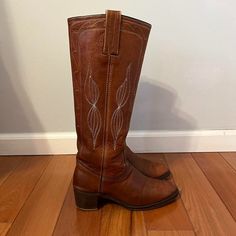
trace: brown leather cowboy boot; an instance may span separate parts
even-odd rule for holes
[[[144,22],[126,16],[122,16],[116,11],[107,11],[107,14],[80,17],[68,18],[73,81],[74,100],[76,117],[76,129],[78,136],[78,146],[77,163],[73,180],[76,203],[80,209],[97,209],[100,199],[108,199],[130,209],[145,209],[163,206],[175,200],[178,195],[178,190],[174,184],[168,180],[163,181],[146,176],[132,165],[128,160],[128,155],[125,151],[125,140],[128,132],[133,105],[143,59],[149,33],[151,26]]]
[[[153,178],[155,178],[164,179],[169,177],[171,173],[170,172],[166,165],[162,162],[157,162],[159,161],[153,162],[152,161],[142,158],[142,154],[137,154],[131,151],[130,149],[126,144],[126,149],[125,151],[129,153],[127,156],[129,161],[134,167],[138,169],[144,174]]]

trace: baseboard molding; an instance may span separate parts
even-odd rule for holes
[[[205,130],[193,131],[130,131],[129,133],[127,142],[134,151],[139,152],[217,152],[236,151],[236,130]],[[32,133],[10,134],[0,134],[0,155],[42,155],[65,154],[69,154],[76,153],[76,134],[73,132],[61,132],[59,133]]]

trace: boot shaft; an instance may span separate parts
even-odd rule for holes
[[[78,136],[78,159],[85,165],[99,175],[104,176],[112,176],[122,174],[125,163],[123,152],[128,131],[137,87],[144,55],[149,33],[151,26],[144,22],[122,15],[116,11],[109,11],[105,14],[82,17],[76,17],[68,19],[72,70],[73,80],[74,102],[76,118],[76,129]]]

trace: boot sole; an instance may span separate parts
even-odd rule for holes
[[[78,190],[78,188],[74,187],[74,192],[76,204],[79,209],[88,211],[89,210],[95,210],[99,209],[99,203],[104,203],[103,200],[110,201],[117,204],[122,206],[130,210],[149,210],[162,207],[175,201],[179,195],[179,193],[178,188],[176,191],[166,198],[162,200],[155,203],[140,206],[127,204],[119,200],[115,199],[103,194],[95,193],[81,192],[83,191]]]

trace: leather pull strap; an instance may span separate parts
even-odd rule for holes
[[[121,12],[119,11],[106,10],[106,23],[105,34],[103,52],[104,54],[117,55],[118,55],[119,51],[120,32],[121,22]]]

